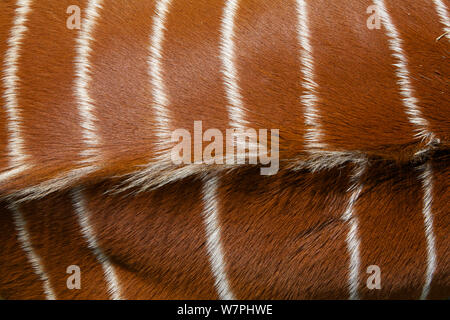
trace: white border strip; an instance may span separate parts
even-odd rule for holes
[[[443,29],[445,33],[448,40],[450,40],[450,19],[448,13],[448,9],[444,3],[440,0],[433,0],[434,3],[438,14],[439,15],[441,24],[443,24],[444,28]]]
[[[109,259],[98,244],[93,228],[90,222],[90,214],[87,208],[84,196],[80,188],[76,188],[72,190],[72,199],[82,233],[88,244],[89,248],[91,248],[97,259],[101,264],[104,271],[105,278],[108,286],[108,291],[113,300],[121,300],[121,290],[116,273]]]
[[[95,109],[94,102],[89,93],[89,88],[91,80],[91,74],[90,55],[92,50],[91,46],[94,39],[92,37],[95,26],[99,17],[99,12],[102,8],[103,0],[89,0],[82,23],[77,40],[75,64],[75,94],[81,119],[82,136],[87,148],[81,153],[82,163],[89,163],[94,161],[100,141],[97,132],[95,125],[97,120],[93,112]]]
[[[47,300],[55,300],[56,298],[55,294],[51,286],[49,278],[46,272],[40,256],[34,251],[27,228],[27,224],[23,215],[19,208],[15,203],[9,206],[13,213],[13,217],[14,223],[16,227],[19,242],[21,246],[25,252],[30,263],[35,273],[43,283],[43,287],[45,295]]]
[[[248,125],[248,121],[244,120],[245,116],[245,110],[243,103],[239,85],[239,79],[235,61],[236,59],[234,42],[235,32],[234,34],[235,19],[239,3],[238,0],[230,0],[226,2],[223,13],[221,27],[220,56],[222,63],[222,70],[224,87],[228,103],[227,107],[230,121],[230,127],[242,129]]]
[[[433,230],[433,216],[432,212],[433,192],[433,171],[431,163],[429,161],[421,167],[422,172],[420,176],[420,179],[422,183],[423,195],[423,207],[422,211],[424,218],[424,222],[427,245],[427,267],[425,281],[421,296],[421,299],[426,299],[429,293],[432,279],[436,269],[437,259],[435,245],[435,238]]]
[[[361,179],[366,170],[367,165],[366,161],[355,165],[355,170],[351,178],[352,184],[348,190],[348,192],[352,192],[345,211],[342,217],[342,220],[348,223],[350,228],[346,239],[348,252],[350,256],[349,271],[349,299],[354,300],[359,299],[358,290],[358,286],[360,267],[360,240],[358,235],[359,221],[355,213],[354,207],[363,189],[363,185]]]
[[[389,38],[389,47],[392,52],[392,56],[396,62],[394,65],[396,68],[397,83],[399,86],[403,104],[406,109],[406,113],[410,122],[416,129],[416,137],[421,138],[429,144],[434,143],[435,137],[433,133],[428,131],[429,124],[427,120],[423,118],[421,110],[418,104],[418,99],[414,97],[414,90],[410,80],[410,74],[408,70],[408,60],[402,46],[403,42],[399,33],[394,25],[385,5],[384,0],[374,0],[374,4],[378,7],[378,12],[382,22],[386,30],[386,34]]]
[[[156,126],[155,133],[159,140],[157,144],[160,148],[159,153],[169,145],[171,139],[169,110],[168,109],[169,103],[163,78],[163,69],[161,60],[162,58],[162,46],[164,39],[165,24],[167,15],[171,4],[171,0],[159,0],[156,5],[149,50],[150,54],[148,62],[149,68],[149,73],[153,90],[152,91],[153,99],[154,101],[152,105],[155,115]]]
[[[318,101],[316,89],[318,88],[315,78],[313,51],[310,41],[310,32],[308,22],[308,8],[305,0],[297,0],[298,28],[298,37],[299,43],[302,48],[301,57],[301,62],[303,78],[302,86],[304,91],[301,97],[301,101],[305,108],[305,123],[306,127],[305,142],[306,150],[323,149],[327,148],[327,145],[321,141],[323,136],[320,123],[320,115],[317,106]]]
[[[230,287],[225,269],[225,261],[221,241],[221,234],[219,218],[219,206],[217,198],[217,191],[219,182],[217,176],[207,176],[204,178],[202,195],[203,193],[204,208],[203,215],[206,233],[206,245],[213,274],[215,278],[215,285],[220,299],[227,300],[234,300],[235,298],[230,288]]]
[[[24,151],[24,141],[21,135],[21,121],[19,105],[17,94],[17,88],[20,80],[18,76],[19,67],[18,65],[20,57],[22,41],[28,29],[26,26],[27,17],[31,11],[31,0],[18,0],[16,5],[15,16],[9,39],[7,42],[8,47],[5,54],[4,67],[4,75],[3,79],[5,90],[4,95],[8,126],[8,151],[10,164],[10,168],[17,168],[1,178],[5,179],[17,174],[25,169],[24,163],[28,158]]]

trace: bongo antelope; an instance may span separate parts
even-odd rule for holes
[[[450,294],[449,191],[449,152],[450,140],[449,61],[450,20],[448,0],[354,0],[350,1],[298,0],[116,0],[1,0],[0,5],[0,105],[0,182],[1,210],[0,297],[7,299],[444,299]],[[278,173],[261,176],[261,164],[222,162],[173,164],[170,155],[174,144],[171,133],[181,128],[194,135],[194,122],[223,133],[228,129],[278,129],[277,142],[267,137],[269,146],[277,145]],[[81,28],[67,28],[70,7],[79,8]],[[70,266],[78,267],[81,288],[69,288]],[[379,270],[377,288],[370,287],[371,270]],[[192,148],[205,152],[210,141],[200,146],[194,142]]]

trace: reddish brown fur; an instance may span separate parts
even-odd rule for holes
[[[73,185],[80,180],[85,181],[141,171],[145,163],[151,163],[156,151],[152,91],[147,63],[154,12],[154,1],[116,1],[113,5],[106,3],[94,28],[91,60],[92,79],[89,91],[94,102],[98,133],[100,141],[95,171],[72,181],[64,180],[70,170],[76,169],[80,154],[86,147],[80,139],[80,120],[72,91],[73,81],[76,30],[65,29],[64,2],[41,1],[32,5],[19,61],[20,84],[18,90],[26,151],[35,167],[26,173],[0,183],[1,192],[10,194],[55,178],[65,182],[61,188]],[[324,142],[330,146],[325,151],[362,152],[371,157],[406,163],[412,160],[416,152],[424,149],[405,113],[405,107],[401,102],[392,56],[385,30],[369,30],[366,26],[368,0],[362,1],[308,2],[310,30],[318,95],[319,120],[324,130]],[[235,33],[236,67],[246,112],[244,118],[253,128],[280,128],[280,159],[283,166],[293,166],[299,161],[308,163],[310,154],[305,153],[304,130],[304,108],[300,101],[302,80],[297,26],[298,22],[295,1],[264,3],[242,0],[237,11]],[[229,126],[219,55],[220,33],[223,1],[217,0],[194,6],[189,2],[174,1],[169,9],[162,48],[162,66],[169,103],[170,129],[185,128],[192,131],[193,120],[203,120],[205,129],[213,127],[223,130]],[[440,142],[437,148],[448,149],[448,85],[446,79],[448,67],[445,61],[447,40],[434,41],[444,30],[432,4],[419,5],[407,0],[400,10],[388,0],[387,6],[403,40],[413,85],[424,117]],[[11,23],[11,8],[15,6],[11,1],[4,4],[0,19],[5,26]],[[2,39],[3,53],[5,49],[6,34]],[[80,1],[81,10],[86,6],[85,1]],[[40,27],[44,19],[46,28]]]
[[[170,110],[172,118],[171,129],[184,128],[193,133],[194,121],[202,121],[204,129],[216,128],[224,132],[229,126],[228,122],[227,103],[222,82],[220,55],[218,44],[220,40],[220,26],[224,1],[208,1],[201,5],[196,2],[189,2],[175,1],[167,18],[167,27],[166,40],[163,45],[163,50],[168,53],[163,59],[163,64],[166,75],[167,82],[166,86],[170,102]]]
[[[25,255],[17,238],[17,234],[12,216],[12,212],[7,208],[8,204],[2,201],[1,206],[0,219],[2,231],[0,235],[1,250],[0,255],[0,296],[3,299],[43,299],[45,298],[41,282],[37,275],[32,270],[32,266]]]
[[[93,35],[97,41],[93,44],[92,65],[92,98],[95,102],[96,109],[93,114],[97,117],[98,134],[101,140],[98,152],[101,154],[103,167],[112,174],[128,172],[132,166],[146,164],[150,159],[155,141],[154,132],[151,124],[155,122],[153,113],[151,108],[152,100],[147,61],[149,41],[149,30],[151,30],[152,16],[154,12],[154,1],[115,1],[114,5],[105,5]],[[110,20],[114,17],[114,23]]]
[[[70,194],[62,194],[57,196],[52,196],[40,201],[27,203],[20,208],[27,225],[27,229],[36,253],[45,261],[45,267],[52,286],[58,299],[86,299],[94,297],[98,299],[108,299],[106,284],[102,277],[103,270],[82,235],[76,214],[71,204]],[[71,265],[78,265],[82,272],[82,290],[68,290],[66,281],[69,276],[66,272],[66,268]]]
[[[450,90],[450,83],[447,78],[450,73],[450,65],[448,62],[448,40],[443,39],[436,41],[437,37],[443,34],[442,25],[434,12],[432,1],[419,2],[413,1],[404,1],[400,7],[397,1],[393,0],[387,0],[386,4],[391,13],[394,23],[397,25],[403,39],[404,48],[408,55],[412,84],[415,90],[415,95],[420,101],[419,105],[422,109],[424,117],[429,121],[430,128],[448,149],[450,133],[450,128],[448,125],[450,122],[449,108],[450,102],[449,94]],[[448,1],[443,1],[448,8],[450,4]],[[428,52],[427,47],[431,47],[434,49]],[[430,12],[430,14],[419,13],[422,12]]]
[[[403,299],[408,298],[419,299],[423,284],[427,261],[426,244],[422,211],[422,189],[418,178],[419,172],[407,168],[383,167],[369,171],[366,177],[361,178],[365,187],[356,206],[356,211],[359,217],[361,244],[361,267],[364,272],[371,265],[378,265],[382,272],[382,291],[367,289],[365,282],[361,282],[360,288],[361,294],[364,298],[386,298]],[[379,171],[385,172],[381,177]]]
[[[65,24],[60,23],[58,15],[54,12],[64,12],[68,6],[75,4],[84,8],[83,2],[66,0],[54,2],[37,1],[32,4],[32,10],[29,16],[27,25],[29,29],[23,42],[22,53],[18,62],[20,66],[18,75],[21,79],[18,96],[22,119],[22,132],[25,143],[24,152],[30,156],[31,162],[40,168],[55,171],[62,171],[72,167],[80,160],[80,154],[84,147],[81,142],[81,130],[79,124],[76,101],[73,93],[75,48],[75,37],[77,30],[68,30]],[[45,50],[36,50],[36,48],[45,48]],[[44,28],[48,25],[53,28]]]
[[[242,1],[237,13],[236,36],[237,70],[240,76],[239,82],[244,105],[248,112],[244,120],[249,122],[249,127],[256,129],[280,128],[280,159],[294,159],[303,153],[305,148],[303,140],[304,128],[304,122],[303,107],[299,98],[303,91],[301,87],[302,81],[301,68],[299,56],[300,49],[297,32],[295,26],[297,18],[295,1],[269,1],[263,2],[255,0]]]
[[[366,25],[367,15],[365,9],[373,3],[369,0],[357,1],[348,1],[340,0],[331,2],[324,0],[314,1],[313,9],[310,13],[311,19],[311,38],[317,72],[317,82],[319,86],[320,113],[324,134],[324,142],[329,144],[331,149],[342,150],[362,150],[388,158],[410,158],[412,152],[417,151],[417,146],[409,147],[414,141],[413,127],[408,121],[400,96],[395,73],[394,61],[388,46],[388,38],[382,30],[369,30]],[[338,22],[340,27],[336,28]]]
[[[128,269],[134,272],[138,276],[148,279],[150,288],[141,294],[145,297],[156,299],[194,299],[217,298],[205,248],[205,234],[201,214],[204,207],[200,193],[201,187],[200,181],[194,181],[190,179],[178,184],[168,186],[154,192],[125,198],[121,195],[104,198],[104,192],[110,188],[108,185],[98,186],[89,189],[86,193],[88,208],[93,217],[92,224],[100,239],[100,245],[114,261],[125,261]],[[180,203],[180,198],[185,200]]]
[[[432,165],[434,169],[438,174],[435,177],[434,200],[433,205],[434,223],[434,227],[436,238],[436,248],[438,257],[438,261],[436,275],[432,283],[432,287],[430,291],[430,299],[438,299],[449,295],[448,292],[450,285],[450,272],[448,268],[450,261],[450,250],[448,245],[449,237],[448,229],[450,225],[450,217],[448,207],[449,202],[450,204],[450,196],[448,191],[450,187],[450,170],[448,166],[449,157],[448,156],[442,161],[433,161]]]
[[[260,299],[281,298],[285,299],[342,298],[347,297],[347,270],[348,258],[345,241],[348,227],[340,218],[344,211],[349,194],[345,192],[348,186],[348,169],[319,174],[303,173],[291,174],[281,174],[276,178],[261,178],[257,169],[223,178],[219,191],[221,222],[223,226],[223,239],[231,284],[239,298],[250,299]]]
[[[295,1],[240,0],[235,23],[236,72],[245,110],[244,119],[254,129],[280,129],[280,172],[275,176],[261,177],[258,168],[243,165],[230,172],[221,166],[201,166],[186,172],[190,176],[168,183],[176,166],[148,172],[149,179],[122,194],[106,193],[118,185],[132,183],[148,164],[155,164],[158,143],[148,59],[155,8],[155,0],[121,0],[105,2],[93,31],[89,93],[94,101],[95,124],[100,142],[94,171],[70,180],[66,175],[80,167],[81,153],[86,150],[74,87],[77,30],[66,30],[67,6],[76,4],[85,9],[88,1],[42,0],[33,2],[18,64],[18,95],[22,137],[32,168],[0,183],[0,197],[9,200],[1,203],[0,262],[0,297],[14,299],[44,299],[42,282],[35,274],[18,241],[8,204],[31,195],[39,199],[18,204],[28,225],[31,243],[42,261],[58,299],[110,299],[102,267],[83,238],[70,195],[73,188],[82,186],[97,241],[115,268],[124,299],[218,299],[210,265],[203,217],[202,178],[212,171],[219,177],[218,195],[219,217],[226,270],[232,291],[239,299],[348,299],[349,254],[346,243],[350,223],[341,219],[351,195],[352,161],[319,172],[307,170],[312,158],[322,154],[306,152],[302,65],[300,59],[302,48],[298,41],[298,19]],[[307,1],[317,92],[319,118],[328,152],[340,151],[368,159],[369,166],[362,179],[363,191],[355,206],[361,250],[358,290],[361,298],[419,298],[424,285],[427,262],[427,247],[423,214],[423,193],[418,165],[432,163],[434,184],[432,209],[437,260],[429,297],[436,299],[449,297],[449,185],[448,152],[450,133],[448,39],[435,40],[444,32],[433,4],[407,0],[400,6],[393,0],[384,1],[401,36],[414,93],[423,114],[440,143],[418,157],[415,152],[425,149],[425,142],[414,137],[415,129],[408,119],[401,98],[385,29],[368,30],[366,9],[373,1]],[[189,1],[173,0],[166,17],[161,62],[168,103],[169,130],[184,128],[192,132],[193,122],[202,120],[204,129],[230,127],[220,56],[221,24],[225,0]],[[4,58],[16,5],[10,0],[0,2],[0,56]],[[7,113],[3,108],[0,114],[0,174],[9,170]],[[65,268],[74,263],[82,268],[82,290],[67,290]],[[381,266],[382,290],[369,291],[365,285],[367,265]],[[44,191],[40,186],[54,179],[61,184]],[[292,170],[299,163],[306,163],[306,169]],[[156,190],[142,191],[148,185]],[[152,182],[161,175],[163,182]],[[0,104],[6,104],[0,93]]]

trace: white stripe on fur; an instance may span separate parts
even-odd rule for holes
[[[433,216],[432,212],[433,192],[433,172],[431,163],[428,162],[422,166],[421,171],[420,179],[422,183],[423,195],[423,207],[422,211],[424,218],[425,233],[427,244],[427,266],[424,286],[421,295],[421,299],[426,299],[429,293],[431,282],[433,278],[433,275],[436,269],[437,259],[435,245],[435,236],[433,230]]]
[[[354,300],[359,299],[358,290],[358,286],[360,267],[360,241],[358,233],[358,217],[356,216],[354,207],[363,189],[363,185],[361,181],[362,175],[365,173],[367,165],[365,161],[364,163],[355,164],[355,170],[351,179],[351,185],[347,192],[352,192],[345,211],[342,217],[343,220],[349,224],[349,231],[346,239],[348,252],[350,256],[349,271],[349,299]]]
[[[168,145],[171,139],[170,125],[170,117],[168,107],[169,103],[165,87],[162,73],[163,71],[161,59],[162,59],[162,47],[164,36],[166,17],[169,11],[171,0],[159,0],[156,5],[155,14],[153,20],[153,24],[149,50],[150,54],[148,62],[149,66],[149,73],[153,90],[152,91],[153,99],[154,101],[152,105],[155,115],[156,128],[155,133],[158,139],[159,152],[163,151]]]
[[[206,232],[206,245],[213,274],[215,278],[215,285],[220,299],[227,300],[234,300],[235,298],[230,288],[225,268],[225,263],[223,251],[221,243],[221,234],[219,218],[219,205],[217,197],[218,179],[216,176],[208,175],[204,178],[203,185],[203,196],[204,206],[203,215]]]
[[[98,147],[100,142],[95,124],[97,120],[94,114],[95,106],[95,102],[90,95],[89,90],[91,79],[91,72],[90,57],[92,49],[91,47],[93,40],[93,32],[99,16],[99,12],[102,8],[103,0],[89,0],[85,10],[85,14],[77,40],[75,64],[75,95],[77,100],[79,113],[81,118],[81,124],[83,140],[86,145],[86,149],[81,154],[83,164],[93,162],[98,160]]]
[[[302,85],[304,92],[301,97],[301,101],[305,108],[305,123],[306,127],[305,142],[305,148],[310,151],[316,149],[324,149],[328,147],[322,141],[323,133],[321,129],[319,111],[317,108],[317,103],[318,99],[316,93],[318,86],[315,81],[314,70],[314,65],[313,50],[310,41],[310,34],[308,18],[308,10],[306,0],[297,0],[298,32],[299,43],[302,49],[301,54],[301,65],[303,78]]]
[[[25,153],[24,148],[24,141],[21,132],[21,119],[17,91],[20,79],[18,75],[21,50],[21,46],[25,35],[28,29],[26,25],[27,18],[31,10],[31,0],[18,0],[16,4],[17,6],[12,28],[7,43],[7,48],[4,61],[4,73],[3,78],[5,106],[7,117],[8,143],[8,151],[10,171],[6,172],[1,176],[1,180],[7,179],[18,174],[28,168],[25,164],[28,157]]]
[[[440,18],[440,22],[443,24],[444,28],[443,28],[445,35],[449,41],[450,39],[450,20],[447,6],[440,0],[433,0],[436,8],[436,10]]]
[[[221,27],[220,56],[222,63],[222,70],[224,86],[227,100],[227,106],[230,123],[230,128],[242,128],[246,127],[248,123],[245,119],[245,109],[243,105],[242,97],[240,91],[238,73],[236,67],[236,58],[234,40],[235,35],[234,33],[236,13],[239,5],[238,0],[230,0],[226,2],[223,13]]]
[[[35,252],[31,242],[29,234],[27,230],[27,224],[23,215],[19,208],[17,204],[13,204],[9,207],[12,210],[13,214],[14,223],[16,227],[18,238],[19,243],[25,252],[30,263],[35,273],[43,283],[43,287],[46,299],[51,300],[57,299],[50,283],[49,277],[46,273],[44,266],[39,255]]]
[[[163,67],[162,63],[163,51],[164,32],[166,28],[166,19],[170,9],[171,4],[171,0],[157,0],[150,39],[148,63],[148,72],[152,89],[152,107],[155,117],[154,133],[158,140],[155,144],[156,148],[155,152],[156,154],[146,167],[128,175],[125,180],[124,187],[117,188],[123,191],[137,187],[142,191],[160,184],[158,183],[154,184],[154,180],[161,180],[159,173],[169,168],[173,165],[170,154],[171,138],[172,134],[170,126],[171,118],[169,107],[169,98],[166,91],[163,75]]]
[[[420,138],[430,144],[434,143],[436,139],[433,133],[428,131],[429,124],[427,120],[423,118],[421,110],[418,104],[418,100],[414,96],[414,90],[412,86],[408,69],[408,60],[402,46],[403,42],[400,35],[389,14],[385,5],[384,0],[374,0],[375,5],[378,7],[378,12],[382,22],[386,30],[386,33],[389,38],[389,47],[392,52],[392,56],[396,61],[394,65],[396,68],[397,83],[400,89],[400,93],[409,121],[415,128],[417,137]]]
[[[32,166],[26,165],[22,165],[22,166],[12,169],[8,169],[8,170],[1,173],[0,174],[0,182],[14,178],[16,176],[21,173],[25,170],[29,169]]]
[[[90,214],[85,202],[85,200],[81,188],[76,188],[72,190],[72,199],[82,233],[87,242],[89,247],[91,248],[97,259],[101,264],[104,271],[105,278],[108,286],[108,291],[112,299],[117,300],[121,300],[121,289],[114,269],[108,257],[104,253],[99,245],[93,228],[90,222]]]

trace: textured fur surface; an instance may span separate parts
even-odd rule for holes
[[[0,185],[1,211],[0,296],[4,298],[223,299],[413,298],[447,298],[450,293],[449,209],[450,84],[448,1],[356,0],[352,1],[250,0],[231,1],[133,0],[101,1],[87,0],[5,0],[0,2],[0,93]],[[279,129],[279,173],[261,177],[258,164],[173,164],[170,158],[170,132],[182,128],[194,133],[194,121],[202,121],[204,129],[216,128],[223,132],[228,128]],[[368,265],[380,266],[383,284],[380,290],[369,290],[366,285]],[[81,266],[82,290],[67,290],[67,266]],[[77,4],[81,10],[81,30],[66,28],[66,8]],[[367,7],[378,4],[381,29],[369,30]]]
[[[3,194],[37,197],[72,186],[79,182],[124,175],[132,186],[153,187],[164,184],[163,176],[183,177],[210,169],[227,169],[192,165],[180,168],[163,159],[170,145],[160,145],[161,132],[184,128],[193,133],[194,121],[203,121],[203,127],[224,130],[230,127],[227,93],[222,80],[221,38],[225,35],[221,27],[224,6],[222,1],[208,1],[200,6],[197,2],[173,1],[165,18],[158,63],[160,75],[152,79],[152,33],[157,16],[153,1],[119,1],[99,7],[94,19],[86,8],[88,2],[75,0],[83,12],[82,23],[94,22],[89,30],[92,42],[81,41],[88,31],[66,29],[66,15],[54,12],[64,12],[70,2],[32,1],[25,24],[26,28],[18,45],[16,94],[22,152],[27,158],[25,171],[17,169],[14,153],[8,152],[8,125],[6,113],[2,115],[3,171],[0,186]],[[234,18],[234,61],[246,126],[252,128],[280,129],[280,162],[282,166],[316,169],[335,166],[364,156],[402,163],[418,161],[440,149],[449,149],[449,120],[447,38],[436,40],[444,30],[432,2],[420,3],[406,0],[400,7],[386,0],[386,6],[401,38],[401,48],[407,58],[408,77],[423,126],[410,121],[396,66],[396,51],[392,49],[392,38],[383,30],[369,30],[366,25],[368,0],[360,1],[318,1],[308,5],[308,41],[314,66],[305,66],[301,55],[305,50],[298,28],[297,2],[241,1]],[[3,1],[1,5],[3,60],[7,52],[11,26],[14,22],[15,1]],[[315,95],[317,121],[308,121],[303,96]],[[164,115],[160,115],[158,92],[155,88],[158,78],[164,87]],[[313,67],[314,92],[305,91],[305,71]],[[316,148],[309,138],[313,131],[321,136],[321,148]],[[89,121],[79,105],[91,107]],[[419,133],[424,130],[432,135],[432,140],[423,138]],[[83,44],[90,54],[80,58]],[[96,137],[90,143],[86,129]],[[5,100],[10,93],[1,95]]]
[[[285,171],[276,176],[260,178],[258,170],[248,169],[218,176],[216,193],[225,270],[232,293],[239,299],[345,299],[349,297],[349,266],[351,258],[347,248],[350,225],[344,217],[351,195],[347,190],[351,185],[352,166],[315,173]],[[86,211],[90,216],[90,224],[97,239],[97,244],[108,258],[115,271],[122,299],[214,299],[220,297],[215,288],[215,277],[210,267],[203,213],[207,205],[201,180],[189,178],[152,191],[142,192],[134,196],[114,195],[105,196],[104,192],[111,188],[111,183],[93,185],[82,190]],[[360,266],[357,273],[359,298],[367,299],[384,298],[419,299],[426,281],[427,267],[427,244],[422,213],[423,199],[420,181],[421,172],[411,167],[381,166],[372,163],[362,177],[363,190],[354,206],[354,219],[358,219],[358,235],[360,242]],[[20,205],[35,251],[40,257],[56,298],[111,298],[110,287],[101,264],[83,234],[71,193],[63,193]],[[41,280],[33,278],[34,274],[16,238],[11,211],[4,206],[1,216],[3,249],[0,258],[0,294],[5,298],[46,298]],[[432,207],[437,258],[428,298],[446,298],[449,292],[448,193],[449,172],[446,159],[433,161],[434,183]],[[82,290],[68,290],[66,268],[70,265],[79,265],[82,272]],[[378,265],[381,270],[381,290],[369,290],[365,284],[370,275],[366,272],[369,265]]]

